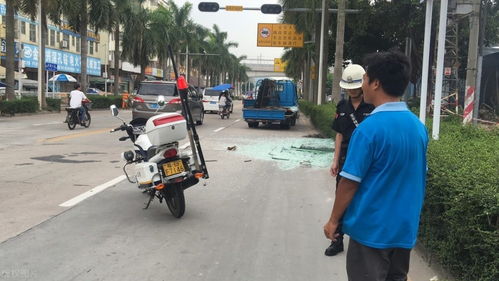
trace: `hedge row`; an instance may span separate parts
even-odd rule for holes
[[[427,185],[427,191],[423,213],[421,218],[420,241],[425,245],[443,266],[447,268],[458,280],[491,281],[499,281],[499,129],[486,129],[469,126],[462,127],[460,120],[453,119],[442,122],[439,141],[431,141],[428,150],[428,163],[429,167]]]
[[[24,98],[14,100],[12,101],[0,101],[0,113],[3,114],[13,115],[16,113],[33,113],[37,111],[39,107],[39,104],[37,99],[36,98],[28,97],[22,97]]]
[[[334,137],[335,133],[332,129],[332,121],[335,114],[336,107],[335,104],[331,103],[324,104],[319,106],[315,105],[311,102],[303,100],[299,100],[299,107],[301,112],[310,117],[311,121],[316,128],[326,137]]]
[[[419,240],[436,260],[446,268],[457,280],[468,281],[499,281],[499,141],[499,128],[491,129],[467,126],[463,127],[459,119],[448,118],[442,121],[439,141],[430,141],[428,152],[428,176],[425,203],[421,217]],[[305,101],[300,101],[300,109],[311,118],[313,123],[324,135],[331,136],[330,127],[335,106],[330,104],[317,106]]]

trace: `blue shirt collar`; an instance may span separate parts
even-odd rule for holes
[[[374,114],[378,112],[391,111],[409,111],[405,102],[389,102],[381,105],[380,105],[373,110],[371,114]]]

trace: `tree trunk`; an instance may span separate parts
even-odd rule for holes
[[[15,11],[15,0],[7,0],[6,3],[6,85],[6,96],[7,100],[15,100],[15,93],[14,89],[15,85],[15,64],[14,66],[15,58],[15,40],[14,42],[15,32],[14,27],[15,23],[14,19]]]
[[[319,17],[318,16],[315,22],[315,58],[313,58],[314,64],[313,64],[315,72],[315,77],[312,77],[313,88],[312,97],[312,102],[317,105],[318,96],[319,66],[320,56],[320,52],[321,26],[321,18]]]
[[[138,81],[140,82],[145,80],[145,74],[147,66],[147,64],[141,64],[141,72],[139,78],[138,76]]]
[[[335,62],[334,69],[332,97],[335,102],[339,102],[341,94],[340,95],[341,90],[339,84],[342,75],[343,67],[343,50],[344,42],[345,20],[345,9],[346,5],[345,0],[339,0],[338,3],[337,24],[336,39]]]
[[[88,0],[81,0],[83,9],[82,14],[80,25],[81,45],[81,82],[80,80],[81,90],[86,94],[87,86],[87,69],[88,47],[87,35],[88,27]]]
[[[42,0],[41,3],[42,3],[41,8],[41,30],[42,32],[40,38],[42,47],[40,51],[42,69],[45,70],[45,48],[47,44],[48,31],[47,22],[46,6],[47,2]],[[44,79],[42,79],[40,84],[41,88],[41,108],[44,108],[43,109],[47,107],[46,100],[46,78],[45,80],[46,74],[44,70],[44,76],[43,74]]]
[[[324,47],[323,65],[322,82],[322,91],[321,104],[324,104],[326,100],[328,93],[326,92],[326,88],[328,72],[329,67],[328,67],[329,45],[329,41],[328,36],[329,32],[331,15],[330,13],[326,13],[325,18],[325,26]],[[330,6],[328,1],[326,1],[326,9],[330,9]]]
[[[119,65],[121,56],[120,53],[120,39],[119,41],[120,35],[120,25],[116,24],[114,36],[115,41],[114,60],[114,81],[113,94],[115,95],[119,95],[120,91],[120,67]],[[108,57],[107,60],[109,59]]]

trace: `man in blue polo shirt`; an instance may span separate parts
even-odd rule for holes
[[[340,174],[343,177],[339,184],[331,216],[324,228],[325,236],[334,241],[339,219],[343,216],[343,231],[351,237],[347,254],[347,272],[349,281],[406,281],[409,268],[410,251],[416,243],[420,215],[425,193],[426,169],[426,154],[428,139],[426,128],[400,99],[409,81],[410,73],[410,63],[405,55],[395,52],[373,53],[366,57],[366,73],[363,78],[363,89],[365,101],[374,105],[376,109],[354,131],[350,144],[358,149],[348,151],[345,164]]]

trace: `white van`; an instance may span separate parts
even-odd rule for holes
[[[221,93],[221,91],[214,90],[211,88],[205,88],[203,91],[203,104],[205,113],[208,112],[212,112],[217,113],[219,109],[218,101]]]

